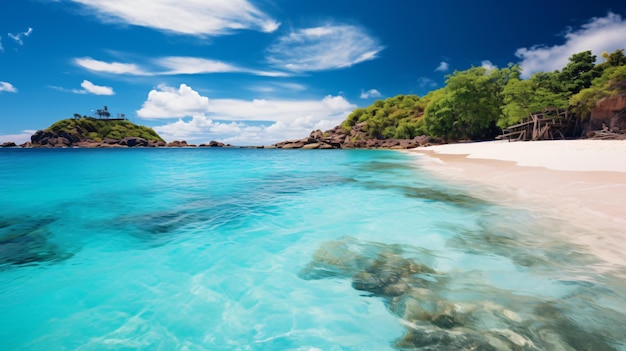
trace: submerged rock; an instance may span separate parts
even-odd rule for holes
[[[403,246],[360,241],[354,238],[348,237],[322,244],[313,256],[313,260],[299,273],[304,279],[338,278],[351,279],[353,288],[381,298],[390,312],[397,316],[406,329],[405,335],[395,342],[395,347],[404,350],[529,350],[616,350],[610,340],[624,342],[623,331],[619,327],[622,315],[612,316],[611,312],[596,306],[592,314],[605,316],[608,323],[604,329],[590,328],[566,313],[580,313],[579,306],[589,299],[589,295],[573,296],[563,302],[556,302],[480,284],[473,284],[471,276],[437,273],[433,268],[418,262],[432,260],[428,253]],[[504,238],[493,238],[497,241],[509,242]]]
[[[49,241],[50,233],[47,227],[54,221],[50,219],[22,218],[0,218],[0,269],[5,269],[12,266],[18,266],[63,260],[72,256],[72,254],[67,252],[63,252],[57,245]]]

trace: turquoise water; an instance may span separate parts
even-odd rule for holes
[[[470,190],[432,178],[405,154],[391,151],[354,150],[153,149],[0,149],[0,350],[312,350],[626,350],[626,287],[620,267],[612,272],[581,248],[552,234],[566,230],[578,235],[586,230],[528,209],[516,209],[476,197]]]

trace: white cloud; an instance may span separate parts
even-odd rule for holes
[[[378,90],[374,89],[371,89],[367,91],[362,90],[360,96],[361,99],[365,99],[372,98],[380,97],[382,96],[380,92]]]
[[[89,81],[85,80],[84,79],[80,86],[87,92],[96,95],[114,95],[115,93],[111,87],[106,86],[102,86],[96,85]]]
[[[435,70],[435,71],[446,72],[449,70],[449,64],[447,62],[443,61],[441,61],[439,65]]]
[[[437,86],[437,83],[433,80],[429,78],[425,77],[420,77],[418,80],[418,85],[422,88],[423,88],[427,87],[432,88]]]
[[[489,74],[493,69],[497,69],[497,66],[493,65],[491,61],[487,60],[483,60],[481,63],[481,67],[485,68],[486,69],[486,73]]]
[[[83,89],[67,89],[62,87],[54,86],[50,86],[48,87],[62,92],[67,92],[77,94],[82,94],[105,95],[115,95],[113,88],[106,86],[100,86],[96,85],[89,81],[85,80],[80,84]]]
[[[168,70],[162,73],[166,75],[187,74],[216,73],[225,72],[241,72],[242,69],[224,62],[192,57],[165,57],[155,61],[158,65],[168,69]]]
[[[375,39],[367,35],[364,30],[354,26],[346,25],[327,25],[329,26],[302,29],[280,38],[268,48],[268,61],[280,69],[284,69],[296,72],[317,71],[345,68],[365,61],[374,60],[383,48]]]
[[[30,36],[30,34],[33,32],[33,28],[30,28],[30,26],[26,32],[21,32],[16,34],[8,33],[8,36],[12,39],[16,41],[19,45],[23,45],[23,40],[22,38]]]
[[[561,45],[555,45],[550,47],[544,46],[534,46],[530,48],[519,48],[516,52],[516,56],[522,60],[520,64],[523,70],[522,76],[526,78],[536,72],[549,72],[562,69],[568,62],[568,60],[573,54],[589,50],[599,57],[603,51],[611,52],[626,47],[626,21],[620,15],[612,13],[608,13],[606,17],[593,18],[587,23],[583,25],[577,30],[570,30],[564,35],[565,39],[565,43]]]
[[[209,110],[209,99],[201,95],[190,87],[185,84],[181,84],[179,88],[177,89],[164,85],[160,85],[155,89],[151,90],[148,95],[148,99],[144,102],[141,109],[137,111],[137,115],[142,118],[171,118],[201,115]]]
[[[229,123],[217,122],[203,115],[196,115],[189,121],[185,121],[181,119],[173,123],[152,127],[160,136],[169,141],[176,140],[184,140],[196,143],[202,143],[217,139],[223,140],[225,138],[214,138],[214,136],[232,136],[240,132],[247,127],[244,124],[232,122]]]
[[[260,76],[277,77],[289,76],[286,73],[273,71],[262,71],[239,67],[225,62],[195,57],[181,57],[173,56],[153,59],[149,63],[151,70],[133,63],[107,62],[93,59],[89,57],[73,59],[75,64],[85,69],[96,72],[124,75],[146,76],[169,75],[176,75],[222,73],[247,73]]]
[[[114,62],[110,63],[93,59],[89,57],[81,58],[74,59],[74,63],[79,66],[88,70],[98,72],[116,74],[139,75],[137,76],[151,75],[153,74],[144,70],[137,65],[133,64]]]
[[[13,142],[17,144],[18,145],[31,141],[30,137],[37,131],[35,130],[24,130],[20,133],[16,134],[6,134],[0,135],[0,141],[1,143],[8,142]]]
[[[205,36],[214,36],[228,34],[237,30],[250,29],[270,33],[276,30],[281,25],[247,0],[233,0],[223,1],[211,0],[207,1],[191,0],[105,0],[70,0],[84,6],[95,13],[102,20],[106,22],[117,22],[146,27],[179,34]]]
[[[292,92],[298,92],[306,90],[307,86],[301,84],[293,83],[270,82],[263,85],[257,85],[251,86],[246,89],[257,92],[265,93],[269,93],[285,91]]]
[[[3,92],[8,92],[17,93],[17,89],[10,83],[2,81],[0,81],[0,93]]]
[[[265,99],[244,100],[234,99],[210,99],[201,95],[184,83],[177,89],[162,85],[150,92],[147,99],[137,114],[140,118],[174,118],[193,117],[189,120],[180,119],[175,122],[153,127],[159,133],[167,140],[182,139],[196,143],[218,140],[238,145],[267,145],[282,140],[305,137],[313,130],[318,129],[327,130],[341,123],[349,113],[357,107],[341,96],[327,96],[320,100],[297,100]]]
[[[2,45],[2,38],[0,35],[0,52],[3,52],[4,50],[4,49]]]

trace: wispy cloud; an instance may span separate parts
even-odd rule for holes
[[[48,86],[51,88],[59,91],[72,93],[77,94],[83,94],[104,95],[108,96],[115,95],[113,88],[106,86],[102,86],[96,85],[91,82],[87,80],[83,80],[81,84],[82,89],[67,89],[62,87],[54,86]]]
[[[547,72],[559,70],[567,64],[569,59],[573,54],[588,50],[592,50],[593,53],[598,56],[604,51],[611,52],[626,47],[626,21],[618,14],[609,12],[605,17],[595,17],[590,20],[580,28],[576,30],[570,30],[564,35],[565,43],[548,47],[539,45],[528,48],[519,48],[516,52],[516,56],[521,59],[520,65],[523,71],[522,76],[526,78],[536,72]]]
[[[251,91],[263,93],[288,92],[300,92],[306,90],[307,86],[302,84],[286,82],[268,82],[262,85],[257,85],[249,86],[247,89]]]
[[[16,34],[8,33],[8,36],[12,39],[16,41],[19,45],[23,45],[23,39],[24,37],[28,37],[32,34],[33,30],[34,29],[29,27],[26,32],[21,32]]]
[[[216,36],[228,34],[238,30],[250,29],[270,33],[276,30],[280,24],[247,0],[211,1],[185,0],[135,0],[131,2],[124,0],[70,0],[84,6],[104,22],[131,24],[179,34],[202,36]]]
[[[0,93],[5,92],[17,93],[17,89],[10,83],[2,81],[0,81]]]
[[[174,75],[209,74],[216,73],[246,73],[260,76],[277,77],[284,77],[289,75],[289,73],[273,71],[264,71],[241,67],[225,62],[195,57],[163,57],[149,60],[143,65],[133,63],[107,62],[94,59],[90,57],[78,58],[74,59],[74,63],[78,66],[94,72],[122,75],[147,76]]]
[[[360,96],[361,99],[375,98],[380,97],[382,96],[380,92],[378,90],[374,89],[367,90],[369,91],[362,90]]]
[[[165,75],[188,74],[216,73],[233,72],[241,72],[243,69],[227,63],[219,61],[192,57],[165,57],[157,60],[155,63],[160,66],[167,69],[167,70],[161,73]]]
[[[2,45],[2,38],[0,35],[0,52],[3,52],[4,50],[4,49]]]
[[[376,39],[372,38],[361,28],[348,25],[328,25],[324,26],[297,30],[280,38],[268,48],[267,60],[276,67],[296,72],[317,71],[337,69],[349,67],[359,63],[375,59],[383,48]]]
[[[292,138],[300,138],[308,134],[311,130],[318,129],[326,130],[338,125],[356,106],[341,96],[327,96],[319,100],[297,100],[263,99],[246,100],[234,99],[210,99],[201,95],[186,84],[182,84],[177,88],[162,85],[151,91],[137,115],[142,118],[155,119],[179,118],[178,121],[154,127],[166,140],[181,139],[197,142],[204,142],[213,139],[240,145],[251,144],[268,144],[281,140]]]
[[[432,88],[437,86],[437,83],[433,80],[429,78],[425,77],[420,77],[417,81],[420,88]]]
[[[154,75],[151,73],[143,70],[142,68],[135,64],[130,63],[110,62],[106,62],[98,60],[93,59],[89,57],[79,58],[74,59],[74,63],[79,66],[85,69],[96,72],[116,74],[123,75],[135,75],[139,76]]]
[[[91,82],[87,80],[83,80],[82,84],[81,82],[81,87],[88,93],[96,95],[114,95],[115,93],[113,89],[113,88],[106,86],[102,86],[96,85]]]
[[[449,70],[449,64],[447,62],[443,61],[441,61],[439,65],[435,70],[435,71],[446,72]]]

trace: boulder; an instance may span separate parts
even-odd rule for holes
[[[308,143],[310,144],[306,144],[301,148],[306,149],[316,149],[320,148],[321,144],[319,143]]]
[[[138,137],[127,137],[120,140],[119,144],[121,145],[125,145],[129,147],[143,147],[148,146],[148,142],[146,139]]]
[[[290,149],[303,148],[305,145],[305,143],[301,142],[291,142],[293,143],[288,143],[283,145],[282,148],[285,149]]]
[[[103,138],[102,143],[107,144],[119,144],[120,142],[121,141],[117,139],[107,138]]]
[[[224,147],[225,145],[225,144],[220,142],[214,141],[210,141],[208,145],[210,147]]]
[[[605,98],[597,102],[595,107],[590,110],[589,130],[601,130],[607,127],[609,131],[620,130],[626,130],[626,93],[625,93],[614,96]]]
[[[6,142],[2,144],[1,143],[0,147],[4,148],[11,147],[15,147],[17,146],[16,143],[12,142]]]

